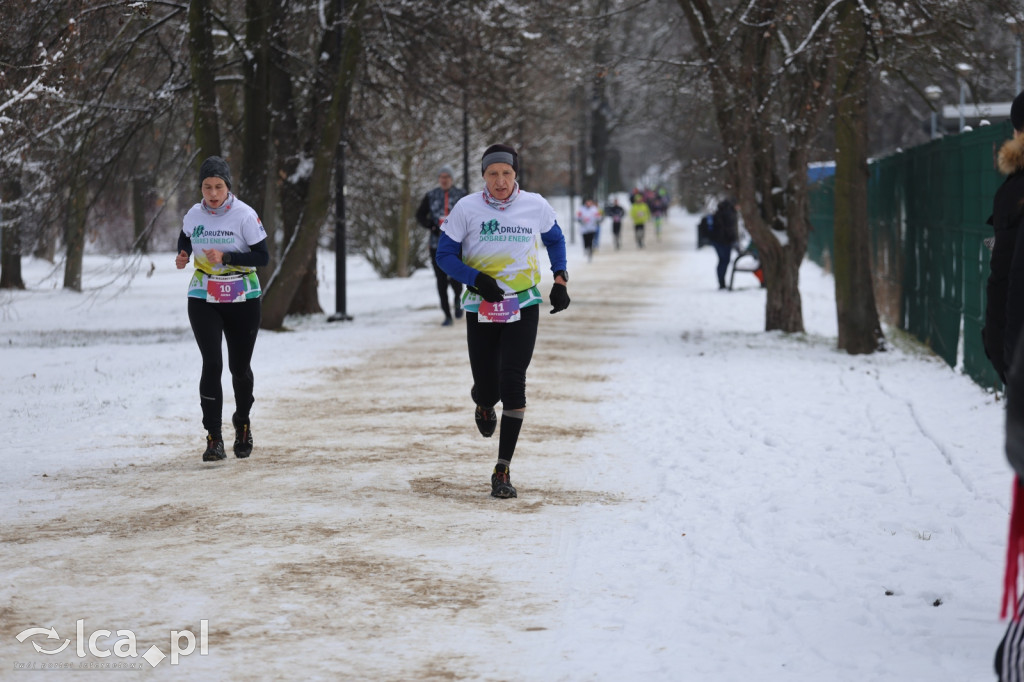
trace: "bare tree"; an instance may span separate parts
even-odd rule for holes
[[[850,0],[839,7],[837,19],[836,62],[836,158],[833,265],[838,323],[838,347],[852,354],[871,353],[880,348],[884,341],[874,296],[868,223],[868,95],[871,70],[870,37],[872,33],[870,8],[876,4],[873,0]]]
[[[813,142],[827,114],[832,73],[828,34],[820,25],[831,9],[825,0],[804,3],[757,0],[726,7],[708,0],[677,0],[687,20],[701,68],[710,83],[716,120],[725,148],[725,174],[728,189],[735,193],[747,228],[757,246],[767,279],[766,330],[804,331],[799,285],[799,266],[806,252],[809,223],[807,212],[808,196],[806,168]]]
[[[362,22],[367,10],[365,2],[356,2],[349,12],[342,14],[336,1],[333,12],[329,13],[321,45],[324,58],[320,59],[313,91],[317,97],[314,122],[309,131],[319,143],[312,152],[306,195],[301,215],[274,274],[267,285],[264,299],[262,327],[271,329],[280,328],[303,278],[308,274],[319,243],[320,230],[329,212],[332,172],[335,165],[335,157],[348,114],[350,98],[362,44]]]

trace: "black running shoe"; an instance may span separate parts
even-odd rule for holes
[[[496,468],[491,478],[492,489],[491,494],[492,497],[505,499],[517,497],[517,492],[510,482],[510,476],[509,472],[499,472]]]
[[[492,408],[487,408],[477,404],[475,411],[475,418],[476,424],[482,436],[487,437],[491,437],[495,431],[497,424],[496,411]]]
[[[222,438],[208,434],[207,439],[207,446],[202,458],[204,462],[212,462],[226,459],[226,455]]]
[[[235,438],[233,446],[234,455],[238,458],[247,458],[251,454],[253,447],[253,439],[251,429],[248,420],[244,421],[238,420],[237,415],[233,415],[232,422],[235,429]]]
[[[475,419],[478,429],[482,436],[487,437],[491,437],[496,429],[497,423],[497,416],[493,407],[488,408],[479,404],[476,399],[475,386],[471,390],[471,397],[476,404],[475,413]]]

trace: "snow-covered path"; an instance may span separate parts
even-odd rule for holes
[[[738,291],[717,291],[711,249],[694,250],[693,218],[680,214],[660,242],[614,252],[606,242],[589,265],[572,246],[569,311],[543,318],[527,389],[530,406],[512,471],[520,498],[496,501],[486,494],[498,441],[481,439],[473,425],[463,327],[440,329],[431,272],[398,283],[356,278],[349,293],[356,320],[339,325],[297,320],[294,333],[261,334],[257,347],[254,457],[210,466],[199,461],[197,357],[182,303],[184,285],[165,254],[153,278],[139,278],[116,300],[71,307],[64,292],[15,294],[0,301],[5,473],[0,489],[0,677],[19,678],[17,665],[134,661],[143,669],[120,676],[193,679],[458,680],[990,680],[991,657],[1003,626],[996,620],[1010,479],[1002,454],[1002,407],[994,398],[905,340],[889,353],[857,358],[836,352],[831,280],[810,264],[802,272],[806,336],[763,333],[763,293],[750,275],[737,274]],[[80,618],[86,632],[132,630],[141,655],[153,644],[167,655],[170,632],[208,628],[208,649],[153,666],[137,658],[78,656],[74,636]],[[52,628],[72,645],[50,657],[14,637],[29,627]],[[115,650],[117,634],[96,639],[97,650]],[[60,642],[37,635],[30,640],[50,650]]]

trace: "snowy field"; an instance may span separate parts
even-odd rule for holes
[[[579,241],[570,246],[570,309],[543,316],[528,385],[529,408],[511,473],[520,498],[496,501],[487,494],[498,441],[481,439],[473,423],[463,323],[443,329],[431,271],[383,282],[358,258],[349,259],[348,310],[355,320],[288,319],[289,332],[261,332],[255,354],[254,452],[251,459],[204,465],[198,393],[199,357],[187,320],[184,295],[189,271],[175,270],[172,252],[132,260],[87,256],[84,294],[65,293],[50,265],[25,259],[26,292],[0,292],[0,458],[0,679],[40,679],[21,670],[132,668],[115,679],[530,680],[957,682],[992,680],[992,655],[1004,628],[998,616],[1011,476],[1003,455],[1003,404],[921,348],[889,331],[892,351],[863,358],[837,352],[832,280],[810,263],[800,272],[806,335],[764,333],[764,292],[749,273],[737,273],[737,291],[718,291],[711,248],[695,250],[695,217],[677,213],[660,239],[637,251],[627,223],[623,249],[614,252],[606,223],[594,262],[586,264]],[[319,260],[322,305],[334,312],[333,261],[326,253]],[[231,412],[231,382],[225,374],[226,420]]]

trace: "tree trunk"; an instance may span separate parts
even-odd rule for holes
[[[603,206],[606,198],[607,180],[607,156],[610,136],[607,114],[609,107],[607,95],[607,62],[610,52],[608,37],[609,33],[608,0],[602,0],[598,3],[597,10],[601,28],[594,39],[592,67],[594,71],[590,104],[591,117],[589,154],[591,161],[590,172],[583,177],[582,195],[584,199],[592,198]]]
[[[404,278],[410,276],[410,225],[414,219],[412,204],[412,196],[411,185],[412,179],[413,153],[407,147],[402,153],[400,189],[399,194],[399,208],[395,230],[395,276]]]
[[[136,176],[132,178],[132,197],[133,239],[132,250],[139,253],[148,253],[148,235],[146,234],[148,201],[150,190],[152,186],[152,178]]]
[[[793,250],[781,247],[778,251],[778,257],[767,262],[762,261],[767,289],[765,331],[779,330],[786,332],[804,332],[802,315],[802,301],[799,289],[799,268],[802,255],[797,259]]]
[[[249,57],[245,62],[244,85],[244,121],[243,154],[240,177],[239,191],[244,201],[254,208],[259,216],[263,216],[266,210],[266,189],[269,158],[269,134],[271,117],[267,115],[269,100],[269,73],[270,51],[269,41],[272,6],[272,0],[246,0],[246,44]]]
[[[2,227],[0,259],[0,289],[25,289],[21,266],[20,220],[17,205],[22,195],[22,186],[15,172],[8,167],[5,177],[0,183],[0,223]]]
[[[78,175],[74,176],[69,198],[65,234],[65,257],[64,288],[82,292],[83,259],[86,228],[86,219],[88,202],[87,197],[87,185]]]
[[[869,66],[866,53],[868,42],[863,17],[855,2],[849,0],[840,11],[841,28],[837,42],[837,77],[836,158],[833,265],[838,323],[838,348],[853,354],[871,353],[880,349],[884,337],[880,325],[873,288],[868,220],[868,142],[867,138]]]
[[[205,158],[214,155],[221,155],[214,68],[214,48],[212,36],[212,10],[210,0],[191,0],[188,13],[189,27],[189,46],[190,70],[193,88],[193,114],[195,139],[197,147],[196,171]]]
[[[299,127],[296,112],[296,99],[290,73],[286,61],[290,52],[286,39],[288,34],[286,28],[287,0],[274,0],[273,22],[270,37],[272,44],[268,78],[268,99],[270,111],[270,135],[274,150],[276,174],[272,179],[279,209],[281,241],[271,253],[271,260],[266,269],[260,271],[261,281],[268,282],[280,263],[281,253],[293,237],[302,209],[302,205],[306,192],[306,181],[297,172],[303,148],[299,138]]]
[[[789,332],[804,332],[799,287],[799,268],[806,251],[808,230],[807,151],[820,129],[828,109],[834,74],[830,45],[824,32],[808,34],[809,42],[799,50],[778,50],[782,15],[787,22],[795,18],[778,2],[753,2],[746,5],[741,22],[709,0],[678,0],[711,88],[711,104],[725,149],[724,173],[727,190],[732,191],[761,258],[767,290],[765,329]],[[818,0],[811,15],[822,16],[827,4]],[[785,245],[776,235],[784,233]]]
[[[806,245],[805,239],[802,248],[799,239],[794,243],[792,239],[784,246],[765,217],[771,215],[772,207],[764,205],[770,200],[770,195],[759,202],[762,190],[761,178],[768,171],[758,170],[767,166],[765,150],[758,148],[758,136],[751,130],[737,140],[732,175],[735,180],[739,206],[746,226],[757,248],[765,279],[766,291],[765,316],[765,331],[803,332],[802,302],[799,290],[799,269]]]
[[[325,310],[319,305],[318,289],[317,255],[314,251],[305,275],[299,285],[288,311],[288,315],[307,315],[322,314]]]
[[[280,329],[292,301],[315,256],[321,228],[328,213],[331,195],[331,181],[338,145],[347,116],[350,95],[360,48],[359,19],[366,6],[358,2],[354,16],[345,33],[342,51],[328,98],[329,104],[318,143],[313,149],[313,167],[309,177],[308,190],[297,227],[288,243],[277,269],[265,288],[263,307],[262,327],[266,329]]]
[[[37,238],[33,252],[33,256],[54,264],[56,257],[56,246],[59,240],[59,224],[55,221],[51,221],[46,224],[38,228]]]
[[[265,229],[267,237],[267,247],[270,254],[270,258],[266,266],[257,268],[258,277],[262,283],[268,281],[276,268],[278,253],[278,242],[277,238],[280,225],[280,205],[279,184],[275,174],[268,173],[268,177],[265,185],[266,191],[264,197],[264,213],[260,217]],[[273,152],[268,152],[268,159],[273,156]]]

